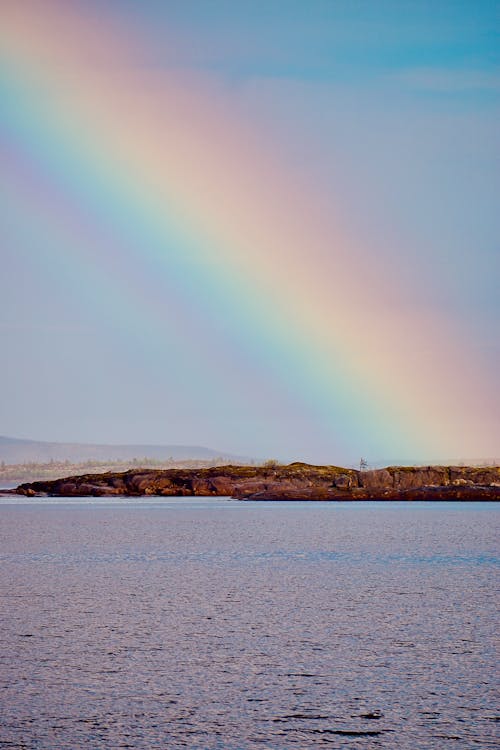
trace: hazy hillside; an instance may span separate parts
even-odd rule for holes
[[[159,445],[111,445],[45,442],[20,439],[0,436],[0,460],[8,464],[27,463],[31,462],[42,463],[53,461],[69,461],[73,463],[88,461],[107,461],[111,460],[122,461],[145,458],[163,461],[170,459],[179,460],[187,460],[191,459],[207,461],[221,457],[229,461],[242,462],[244,458],[199,446]]]

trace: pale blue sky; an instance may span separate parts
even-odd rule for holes
[[[361,248],[370,246],[390,279],[394,267],[400,279],[424,278],[417,291],[429,309],[445,313],[475,346],[467,355],[477,357],[490,374],[500,369],[499,131],[500,95],[499,53],[500,6],[498,2],[279,0],[106,0],[87,0],[82,7],[105,8],[117,22],[125,18],[150,41],[141,61],[144,67],[179,68],[201,72],[213,88],[225,92],[237,117],[271,134],[277,155],[331,196],[332,212],[341,217]],[[101,310],[94,307],[99,274],[76,278],[74,267],[48,263],[39,243],[45,227],[43,217],[21,213],[6,171],[5,198],[0,209],[4,279],[2,290],[1,347],[7,363],[0,371],[1,394],[0,434],[37,439],[97,442],[193,443],[244,455],[327,460],[332,451],[298,407],[293,415],[285,397],[273,397],[260,382],[262,411],[238,412],[238,397],[228,394],[226,402],[211,400],[210,378],[196,378],[196,352],[209,334],[199,321],[200,336],[184,348],[174,341],[154,355],[140,350],[136,361],[129,350],[130,342],[107,315],[104,289]],[[235,391],[250,392],[254,376],[242,352],[234,351]],[[0,145],[7,165],[12,141],[0,130]],[[64,240],[58,249],[53,253],[64,259]],[[337,460],[348,462],[357,457],[345,454]]]

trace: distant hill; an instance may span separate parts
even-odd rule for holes
[[[492,457],[472,458],[468,457],[459,459],[455,458],[425,459],[405,459],[400,457],[398,458],[389,458],[377,460],[369,460],[366,468],[371,469],[376,469],[391,466],[410,466],[414,467],[423,466],[479,466],[483,467],[488,466],[498,466],[500,459]],[[355,467],[359,468],[359,464]]]
[[[19,464],[32,462],[45,463],[52,461],[62,461],[79,462],[92,460],[97,461],[117,460],[122,461],[144,458],[163,460],[209,460],[222,457],[229,461],[238,463],[248,460],[244,458],[200,446],[160,445],[114,445],[46,442],[12,438],[0,435],[0,460],[8,464]]]

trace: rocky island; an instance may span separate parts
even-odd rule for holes
[[[297,462],[288,465],[242,466],[230,465],[199,469],[133,469],[123,472],[112,472],[74,476],[55,480],[36,481],[19,485],[13,492],[27,496],[43,495],[72,497],[85,496],[226,496],[242,500],[455,500],[500,500],[500,467],[468,467],[446,466],[408,467],[395,466],[382,469],[361,471],[333,466],[316,466]]]

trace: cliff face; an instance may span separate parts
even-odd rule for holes
[[[287,500],[354,500],[358,499],[445,500],[500,500],[500,467],[477,468],[473,467],[394,467],[364,472],[332,466],[314,466],[298,463],[273,467],[229,466],[204,469],[184,469],[161,470],[141,469],[118,473],[84,475],[55,480],[22,484],[15,491],[19,494],[31,496],[42,494],[54,496],[146,496],[230,496],[238,499]]]

